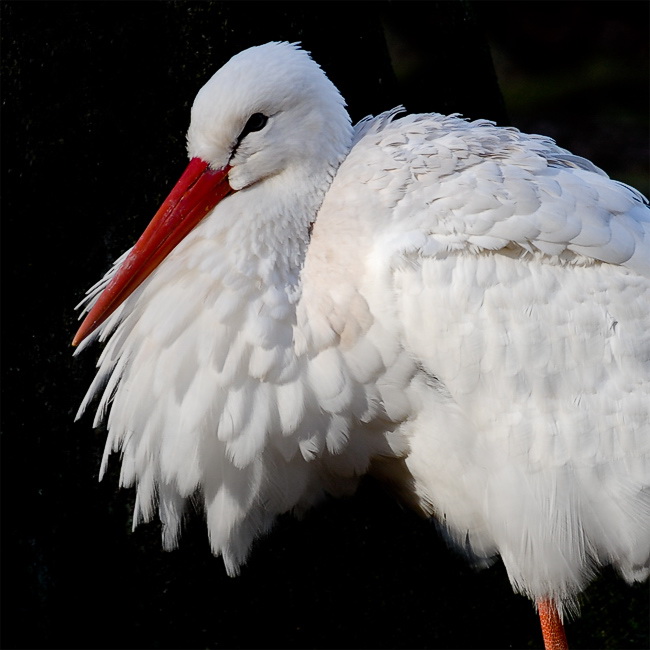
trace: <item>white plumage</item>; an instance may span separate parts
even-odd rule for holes
[[[111,451],[122,452],[121,486],[137,485],[135,524],[160,512],[165,547],[175,547],[186,502],[197,493],[204,505],[211,545],[232,575],[246,559],[252,540],[269,529],[278,514],[311,506],[325,494],[353,492],[359,477],[369,471],[391,482],[404,500],[442,522],[452,538],[482,562],[500,553],[515,590],[566,608],[602,565],[613,564],[629,582],[648,577],[650,547],[650,212],[642,196],[546,138],[455,116],[383,114],[352,127],[339,93],[305,51],[285,43],[271,43],[241,52],[216,73],[196,97],[188,137],[189,156],[229,169],[230,195],[221,200],[96,331],[105,343],[97,376],[79,412],[104,388],[96,420],[108,415],[109,434],[102,470]],[[114,274],[124,255],[84,302],[88,312]],[[269,118],[262,128],[242,133],[252,115]]]

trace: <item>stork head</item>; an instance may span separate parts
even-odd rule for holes
[[[305,51],[292,44],[281,42],[273,42],[246,50],[231,58],[200,90],[194,102],[188,136],[188,151],[190,158],[199,158],[210,163],[212,170],[230,166],[229,183],[233,190],[238,190],[290,168],[312,171],[314,166],[326,167],[337,166],[348,151],[351,138],[351,126],[343,98],[321,69]]]
[[[200,90],[193,105],[188,136],[189,165],[142,235],[91,308],[72,342],[77,345],[102,324],[152,272],[183,238],[223,199],[233,192],[254,186],[274,176],[288,173],[290,179],[302,178],[315,185],[332,175],[349,150],[352,137],[352,126],[340,93],[308,54],[293,44],[274,42],[243,51],[232,58]],[[284,185],[292,192],[292,182]]]

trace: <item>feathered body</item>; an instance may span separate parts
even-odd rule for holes
[[[290,45],[273,43],[241,53],[221,69],[196,98],[188,139],[190,155],[231,167],[230,184],[236,191],[216,206],[98,331],[106,342],[96,379],[80,411],[104,388],[96,422],[110,409],[104,465],[111,451],[122,451],[121,485],[137,485],[135,523],[161,515],[165,547],[174,547],[189,498],[203,502],[212,548],[233,575],[246,559],[252,540],[269,529],[278,513],[307,509],[324,495],[352,492],[360,476],[370,471],[389,481],[404,500],[441,523],[455,541],[480,561],[501,554],[515,590],[567,606],[600,566],[613,564],[628,581],[648,576],[650,543],[650,211],[640,195],[547,139],[489,123],[433,114],[397,117],[394,111],[363,121],[353,130],[339,94],[307,54]],[[232,146],[251,112],[270,114],[268,127]],[[87,310],[115,270],[89,295]]]

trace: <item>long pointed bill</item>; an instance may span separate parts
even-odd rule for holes
[[[193,158],[179,180],[133,248],[86,317],[71,343],[76,346],[106,320],[151,273],[173,249],[219,201],[233,191],[228,182],[229,166],[216,171],[210,169],[207,163],[198,158]]]

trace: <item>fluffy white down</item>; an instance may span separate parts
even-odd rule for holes
[[[227,164],[231,143],[251,112],[282,104],[274,131],[251,144],[289,161],[280,170],[242,173],[247,188],[223,200],[99,330],[105,344],[96,378],[80,411],[105,386],[96,422],[110,409],[104,466],[110,451],[122,451],[122,486],[137,485],[136,522],[161,516],[165,547],[174,547],[189,498],[203,502],[212,547],[233,575],[244,561],[254,538],[268,530],[277,514],[308,508],[325,493],[348,493],[379,458],[404,459],[408,470],[397,490],[446,527],[452,538],[481,560],[501,553],[514,588],[535,599],[551,597],[566,608],[601,565],[613,564],[628,581],[646,579],[650,565],[650,212],[641,195],[543,137],[433,113],[394,119],[395,111],[361,123],[353,137],[337,91],[304,52],[286,44],[269,44],[237,56],[201,92],[190,129],[190,147],[218,166]],[[319,88],[295,108],[285,92],[274,97],[273,82],[257,88],[253,70],[262,56],[281,72],[289,67]],[[252,74],[241,115],[236,103],[225,105],[231,77],[240,79]],[[287,128],[300,136],[302,161],[297,165],[282,144]],[[332,128],[330,151],[318,154],[324,127],[306,128],[300,119]],[[87,310],[112,274],[90,293]]]

